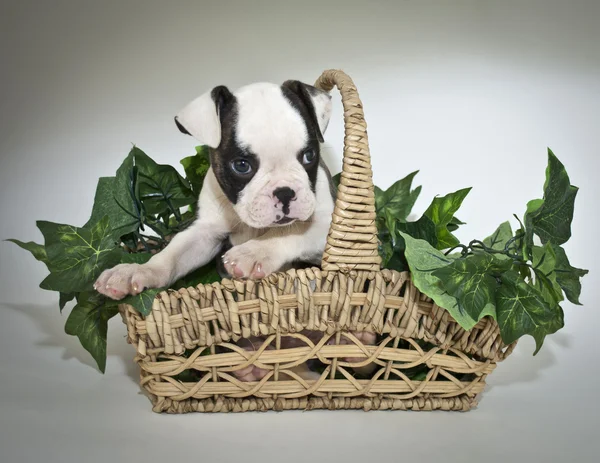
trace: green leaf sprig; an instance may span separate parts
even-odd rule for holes
[[[173,166],[158,164],[140,149],[134,146],[113,177],[99,178],[90,219],[83,227],[40,221],[36,223],[44,238],[44,244],[9,240],[27,251],[46,265],[50,273],[39,286],[45,289],[58,292],[60,311],[72,300],[76,302],[66,322],[65,332],[78,337],[82,345],[94,358],[103,373],[106,365],[106,342],[108,321],[118,313],[118,303],[128,303],[145,315],[150,313],[155,294],[168,288],[151,289],[117,302],[104,297],[93,291],[93,284],[102,271],[120,263],[145,263],[155,253],[165,247],[174,235],[188,226],[196,216],[197,199],[204,179],[210,166],[208,148],[198,147],[195,155],[181,159],[187,177],[182,177]],[[215,262],[211,262],[170,287],[176,289],[219,280]]]
[[[503,223],[485,240],[473,240],[467,244],[461,244],[449,233],[450,215],[456,212],[468,190],[460,190],[449,197],[437,198],[424,215],[436,223],[436,234],[425,233],[423,224],[414,223],[413,227],[418,233],[407,227],[398,231],[404,242],[403,254],[412,273],[415,286],[449,312],[464,329],[469,330],[481,319],[488,316],[497,320],[503,341],[508,345],[524,335],[531,335],[536,341],[536,354],[542,346],[545,338],[564,327],[564,313],[560,304],[565,298],[578,305],[581,288],[580,279],[589,271],[571,266],[563,246],[570,236],[577,188],[571,184],[563,165],[549,149],[543,198],[528,202],[523,222],[517,218],[520,227],[514,235],[509,222]],[[540,239],[542,246],[534,244],[534,235]]]

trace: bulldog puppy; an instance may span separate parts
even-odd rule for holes
[[[97,291],[113,299],[120,299],[148,288],[167,287],[173,282],[214,259],[226,243],[228,249],[222,257],[222,266],[231,277],[257,279],[287,268],[299,261],[316,265],[320,263],[334,206],[334,192],[330,174],[320,156],[320,146],[331,115],[331,98],[328,93],[298,81],[287,81],[282,84],[258,83],[245,86],[233,93],[224,86],[218,86],[188,104],[174,119],[180,131],[192,136],[210,148],[210,168],[206,176],[199,198],[197,218],[188,228],[175,236],[165,249],[155,255],[146,264],[120,264],[101,273],[94,286]],[[265,376],[263,371],[256,371],[256,375],[243,371],[237,377],[249,381]]]
[[[144,264],[121,264],[102,273],[96,283],[97,291],[116,300],[131,294],[137,294],[147,288],[164,287],[212,260],[227,239],[232,246],[222,258],[230,276],[242,278],[261,278],[298,260],[319,264],[321,258],[334,205],[329,171],[320,159],[320,145],[331,114],[331,99],[327,93],[297,81],[288,81],[281,85],[259,83],[248,85],[233,93],[223,86],[219,86],[188,104],[175,118],[178,128],[210,147],[210,167],[199,197],[198,217],[192,225],[174,237],[167,247]]]

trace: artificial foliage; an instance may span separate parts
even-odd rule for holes
[[[564,327],[564,314],[560,304],[565,299],[580,305],[581,279],[588,271],[571,266],[563,246],[570,237],[577,188],[571,184],[564,166],[549,149],[543,197],[529,202],[522,220],[515,216],[518,228],[513,232],[510,222],[504,222],[487,238],[461,244],[453,233],[463,223],[456,215],[470,188],[462,189],[444,196],[436,197],[417,221],[407,220],[422,188],[412,186],[416,171],[383,190],[375,186],[376,216],[383,267],[401,271],[409,270],[415,286],[451,315],[464,329],[469,330],[485,316],[493,317],[498,323],[503,341],[508,344],[525,335],[531,335],[536,341],[536,354],[541,347],[545,337]],[[158,164],[137,147],[133,147],[114,176],[99,178],[90,220],[81,227],[44,221],[36,222],[44,238],[44,244],[11,240],[47,266],[49,274],[40,285],[42,289],[59,292],[59,307],[61,311],[69,301],[76,301],[65,324],[65,333],[78,337],[83,347],[92,355],[101,371],[105,370],[108,321],[118,313],[118,304],[127,303],[146,316],[151,309],[154,296],[165,288],[150,289],[116,302],[93,291],[93,284],[102,271],[120,263],[143,263],[166,246],[172,237],[191,223],[197,212],[197,198],[210,165],[207,147],[196,147],[196,153],[181,160],[185,178],[172,166]],[[219,281],[215,260],[173,284],[172,289]]]

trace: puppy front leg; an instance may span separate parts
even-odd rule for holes
[[[130,294],[137,294],[148,288],[166,287],[191,271],[209,262],[220,249],[223,239],[230,233],[232,220],[231,210],[227,208],[222,199],[222,194],[213,173],[209,168],[199,197],[198,204],[200,215],[189,227],[175,236],[165,249],[154,255],[146,264],[121,264],[111,269],[105,270],[99,277],[94,286],[97,291],[113,299],[120,299]]]
[[[146,264],[121,264],[104,271],[95,283],[95,290],[113,299],[120,299],[130,294],[138,294],[148,288],[166,287],[178,279],[212,260],[220,249],[224,234],[214,232],[219,229],[218,224],[208,222],[198,219],[190,227],[176,235],[166,248],[155,255]]]
[[[325,246],[327,231],[329,224],[318,222],[305,222],[291,225],[289,227],[271,228],[266,233],[259,237],[233,247],[223,256],[223,262],[230,275],[240,278],[250,278],[255,279],[262,278],[274,272],[280,271],[284,265],[297,260],[319,263]]]

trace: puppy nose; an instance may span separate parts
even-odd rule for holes
[[[289,201],[293,199],[295,196],[295,191],[288,187],[282,187],[275,189],[273,192],[273,196],[274,196],[280,201],[284,204],[289,203]]]
[[[288,187],[281,187],[273,190],[273,196],[277,198],[281,202],[283,206],[283,211],[285,214],[289,213],[289,204],[291,200],[295,197],[295,191]]]

